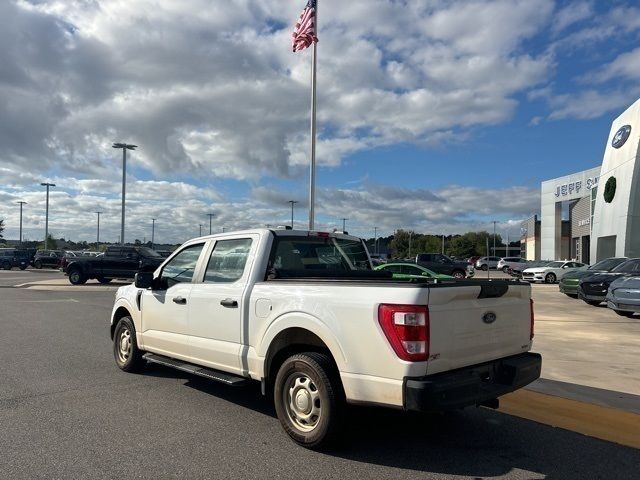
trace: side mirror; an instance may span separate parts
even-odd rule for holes
[[[152,287],[154,278],[153,276],[153,272],[140,272],[135,274],[135,279],[134,283],[136,288],[147,289]]]

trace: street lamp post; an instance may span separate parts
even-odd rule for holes
[[[124,143],[115,143],[111,146],[116,149],[122,149],[123,153],[123,162],[122,193],[122,203],[121,222],[121,226],[120,243],[124,245],[125,239],[125,208],[126,186],[126,154],[127,150],[135,150],[138,146]]]
[[[493,237],[493,256],[497,255],[496,254],[496,221],[493,221],[494,230]]]
[[[346,218],[342,218],[342,232],[346,232],[346,221],[350,219]]]
[[[20,219],[19,238],[19,242],[22,247],[23,236],[22,232],[23,218],[23,205],[28,203],[24,201],[19,201],[16,203],[20,204]]]
[[[155,224],[156,218],[152,218],[152,230],[151,245],[151,249],[155,248],[154,247],[154,240],[155,228]]]
[[[49,206],[49,191],[50,187],[55,187],[56,185],[52,183],[43,182],[41,185],[46,187],[46,205],[45,228],[45,250],[48,250],[48,226]]]
[[[377,236],[377,232],[378,226],[374,227],[374,248],[376,256],[378,255],[378,251]]]
[[[291,229],[295,228],[294,227],[294,205],[298,203],[298,201],[291,200],[287,202],[291,204]]]
[[[100,211],[97,211],[93,213],[96,213],[97,215],[97,235],[96,246],[96,250],[99,251],[100,235],[100,215],[104,212]]]
[[[212,218],[216,215],[213,213],[209,213],[207,214],[209,217],[209,235],[213,234],[212,233]]]

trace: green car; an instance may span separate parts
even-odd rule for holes
[[[415,264],[399,263],[388,263],[375,267],[376,271],[391,271],[394,279],[406,279],[404,280],[429,278],[436,279],[453,279],[454,277],[447,275],[436,273],[424,267]]]
[[[580,280],[585,276],[596,273],[605,273],[609,272],[628,259],[626,258],[608,258],[597,263],[585,269],[581,269],[569,272],[563,276],[559,283],[559,291],[573,298],[578,298],[578,288]]]

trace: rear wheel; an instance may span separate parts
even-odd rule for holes
[[[38,269],[42,269],[42,262],[38,260],[34,262],[34,267]]]
[[[12,268],[10,263],[8,262],[6,262],[2,264],[2,268],[5,270],[11,270],[11,268]]]
[[[70,283],[74,285],[80,285],[86,283],[87,279],[87,277],[77,268],[76,268],[72,270],[68,273]]]
[[[307,352],[289,357],[281,366],[276,377],[274,392],[274,401],[278,418],[286,433],[298,444],[308,449],[319,449],[329,445],[335,440],[341,426],[341,418],[344,405],[342,389],[338,375],[329,357],[323,353]]]
[[[465,274],[464,272],[460,270],[457,270],[452,272],[452,276],[457,279],[463,279],[465,278]]]
[[[548,273],[545,277],[545,283],[550,284],[551,284],[555,283],[557,278],[555,274],[553,273]]]
[[[503,273],[507,273],[509,272],[509,268],[508,266],[504,266],[502,269]]]
[[[118,323],[114,332],[114,343],[113,348],[115,360],[118,367],[122,370],[128,372],[132,372],[140,369],[144,363],[142,356],[142,352],[138,349],[135,328],[132,319],[127,316],[121,318]]]

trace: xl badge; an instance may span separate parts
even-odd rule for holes
[[[631,125],[625,125],[618,130],[614,136],[612,142],[612,146],[617,149],[621,148],[626,142],[630,135],[631,129]]]
[[[496,314],[493,312],[488,312],[484,314],[482,318],[483,322],[487,324],[491,324],[495,322],[497,318]]]

